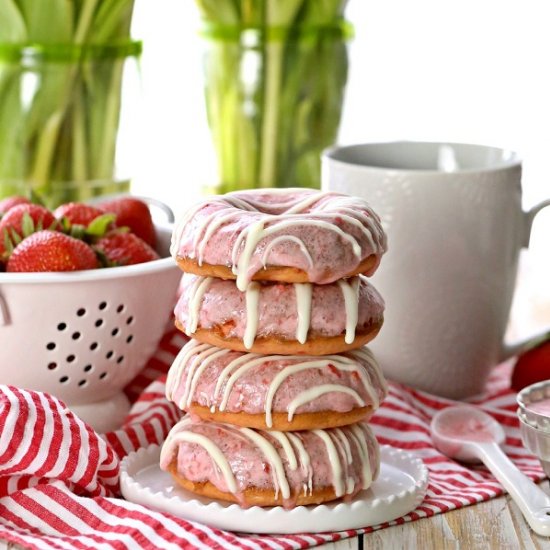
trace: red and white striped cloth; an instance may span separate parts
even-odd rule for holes
[[[483,467],[469,468],[449,460],[434,449],[429,434],[429,423],[434,412],[453,402],[392,383],[389,397],[373,418],[372,423],[380,442],[409,450],[423,459],[430,471],[430,483],[426,499],[415,511],[393,522],[364,530],[335,533],[274,536],[243,535],[222,531],[151,510],[119,498],[118,479],[120,458],[129,452],[152,443],[161,443],[180,413],[165,399],[163,378],[151,382],[166,371],[185,339],[172,329],[164,337],[156,354],[139,377],[128,388],[129,394],[137,399],[123,429],[100,437],[53,396],[0,385],[0,538],[31,548],[43,549],[210,548],[282,549],[305,548],[385,527],[422,518],[492,498],[502,493],[502,488]],[[507,434],[505,452],[531,478],[539,480],[544,477],[539,462],[522,447],[515,410],[515,395],[508,389],[509,367],[504,366],[496,369],[489,383],[487,394],[474,401],[502,424]]]

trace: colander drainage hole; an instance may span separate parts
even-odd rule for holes
[[[118,328],[114,328],[111,332],[111,334],[114,338],[119,332],[119,329]]]
[[[67,376],[62,376],[61,378],[60,376],[59,382],[62,383],[67,383],[69,381],[69,377]]]
[[[107,306],[107,302],[103,301],[99,304],[99,307],[98,305],[99,310],[105,310]]]
[[[131,334],[127,337],[126,341],[128,344],[132,342],[133,338],[133,335]]]
[[[125,308],[124,304],[121,304],[117,307],[116,312],[118,313],[122,313],[124,310],[124,306]]]
[[[71,354],[66,357],[66,361],[70,363],[74,361],[76,359],[75,355]]]
[[[121,362],[124,360],[124,356],[120,356],[116,361],[117,364],[123,363]]]
[[[77,316],[81,317],[85,315],[86,313],[86,309],[84,308],[79,308],[76,313],[77,315]]]
[[[129,316],[127,319],[126,324],[129,325],[134,321],[134,317],[133,316]]]
[[[113,356],[114,352],[111,350],[107,352],[106,357],[108,359],[109,359]]]
[[[87,381],[85,380],[81,380],[78,382],[78,386],[81,387],[83,387],[87,385]]]
[[[72,339],[74,340],[78,340],[81,336],[81,333],[79,332],[74,332],[72,335]]]
[[[99,379],[103,380],[104,379],[106,378],[107,374],[107,372],[103,372],[99,375]]]
[[[56,346],[55,342],[49,342],[48,344],[47,342],[46,348],[49,350],[53,350],[57,347]]]
[[[55,370],[57,367],[58,366],[57,363],[53,362],[50,362],[47,366],[48,370]]]
[[[97,319],[95,322],[95,326],[98,327],[99,327],[103,325],[103,319]]]
[[[98,343],[96,342],[92,342],[90,345],[90,350],[93,351],[97,349],[98,347]]]
[[[90,364],[87,365],[83,368],[84,372],[90,372],[92,369],[94,367]]]
[[[57,329],[58,331],[62,331],[66,329],[67,328],[67,324],[63,322],[57,325]]]

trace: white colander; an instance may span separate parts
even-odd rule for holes
[[[181,273],[168,252],[172,226],[156,225],[161,259],[142,264],[69,273],[0,273],[0,383],[47,392],[55,395],[98,431],[105,432],[119,426],[130,405],[121,390],[142,368],[155,350],[170,318]]]

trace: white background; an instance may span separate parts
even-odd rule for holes
[[[524,159],[524,202],[526,207],[550,195],[550,23],[547,0],[350,0],[346,16],[355,26],[356,36],[350,48],[350,74],[339,142],[344,143],[403,139],[456,141],[495,145],[517,150]],[[183,210],[204,184],[215,181],[214,157],[210,145],[202,94],[201,41],[197,34],[200,22],[193,0],[137,0],[133,34],[145,41],[142,62],[143,105],[139,122],[142,128],[133,143],[134,191],[164,199],[178,211]],[[528,265],[527,284],[520,290],[521,306],[516,305],[516,316],[523,318],[525,303],[538,320],[550,324],[550,269],[547,261],[550,232],[550,211],[536,221],[531,250],[523,263]]]

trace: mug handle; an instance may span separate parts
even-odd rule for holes
[[[550,338],[550,331],[546,330],[543,332],[535,335],[523,341],[521,341],[511,344],[503,344],[500,360],[503,361],[521,353],[537,345]],[[546,207],[550,205],[550,198],[539,203],[526,212],[524,212],[525,225],[524,228],[524,247],[528,247],[530,242],[531,232],[533,222],[537,214]]]

